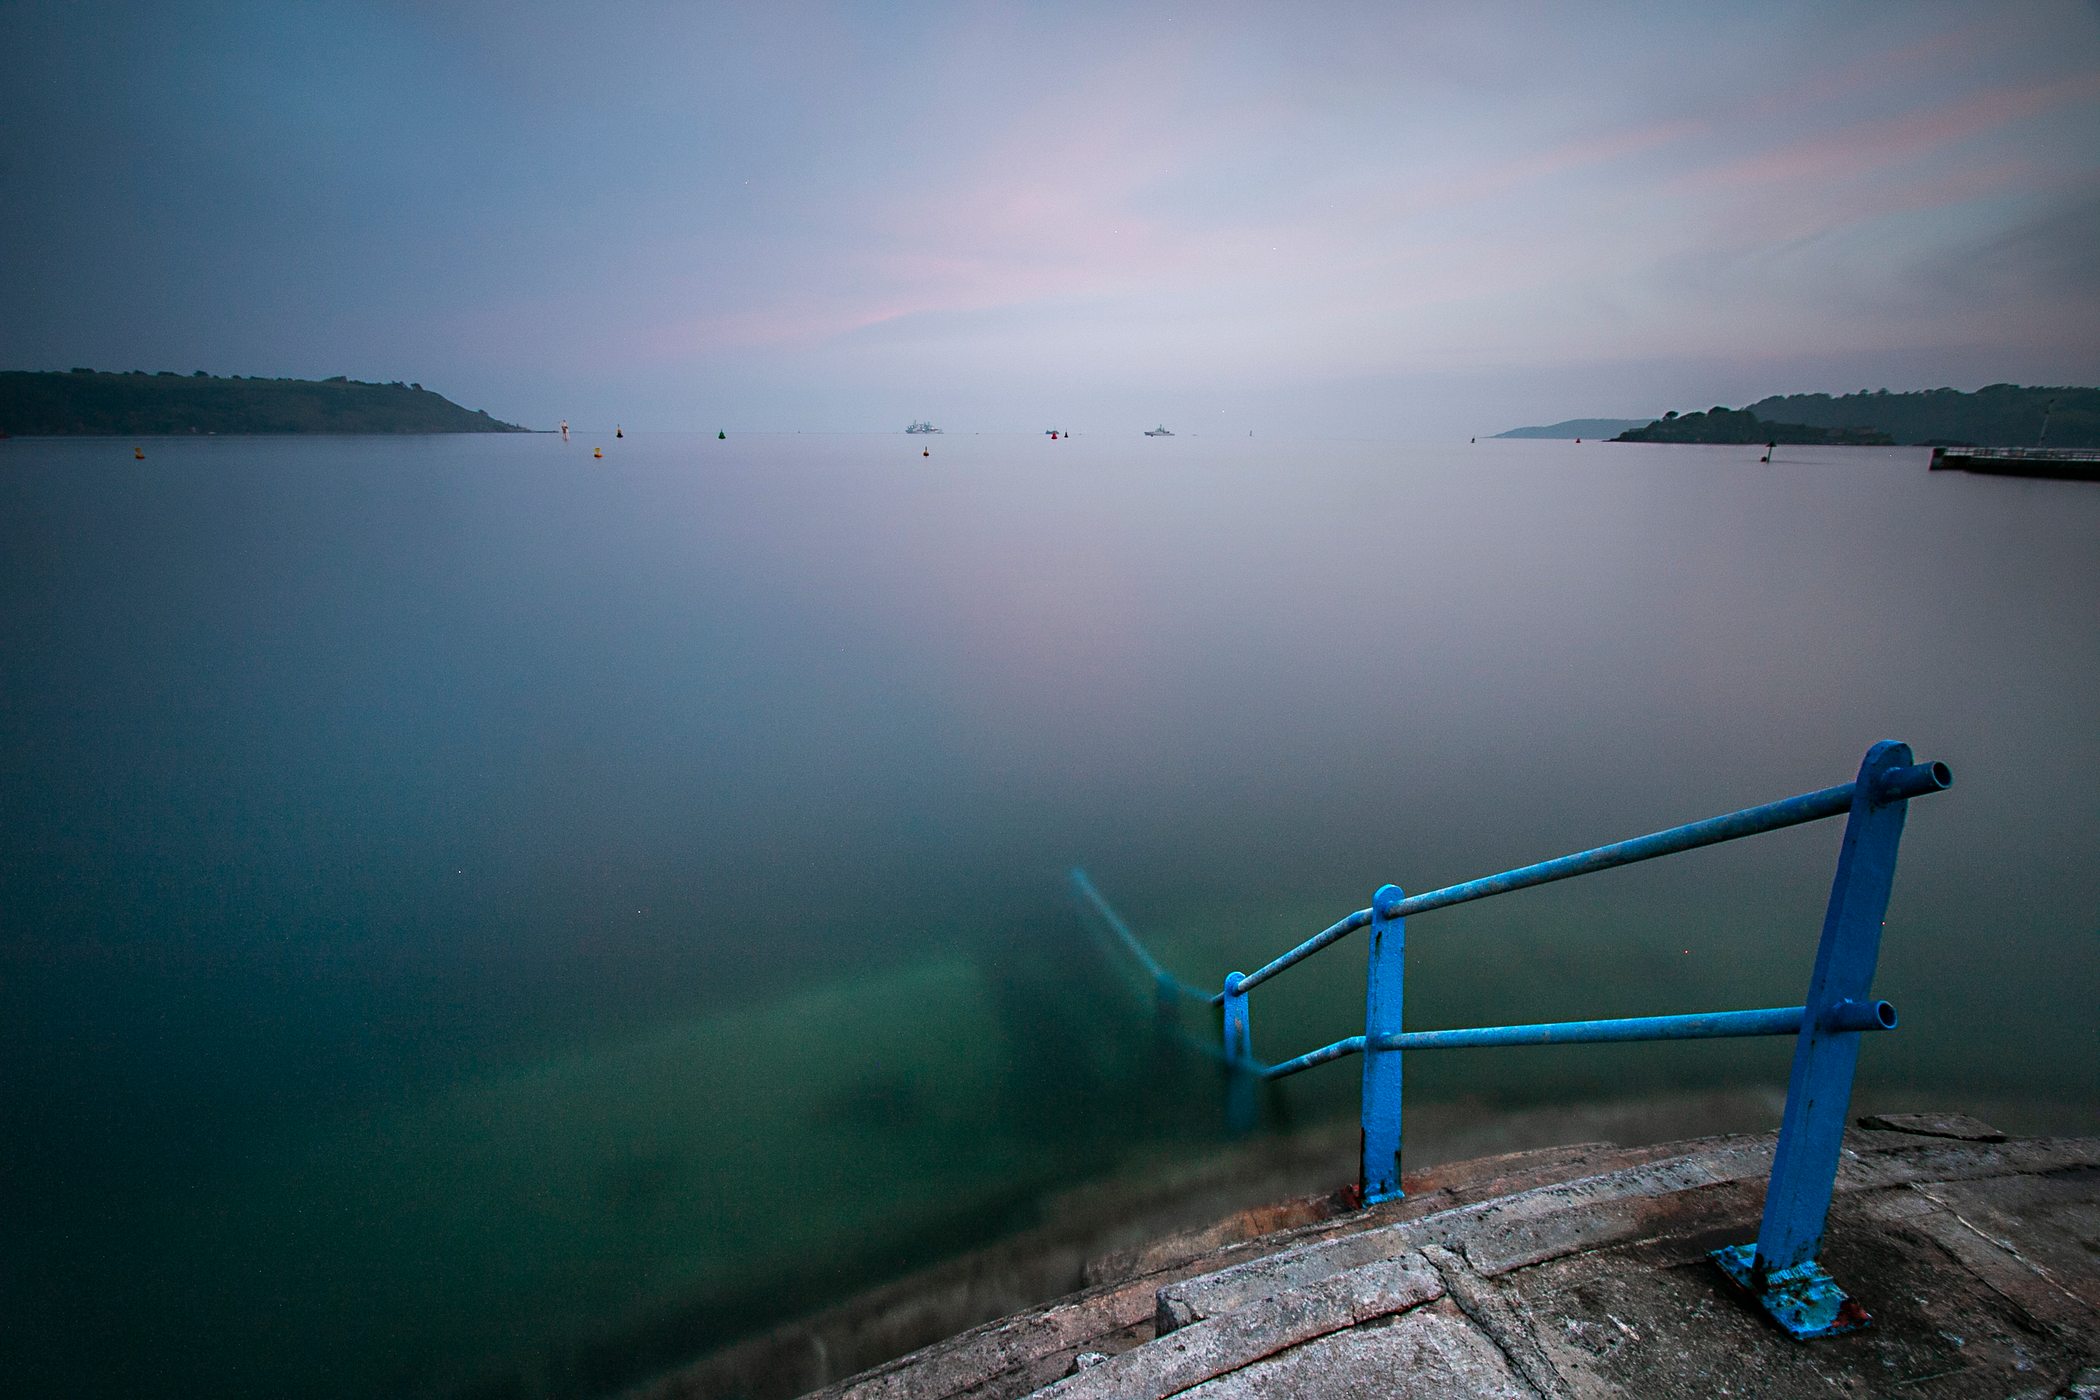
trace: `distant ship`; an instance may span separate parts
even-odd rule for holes
[[[912,422],[904,431],[911,434],[929,434],[939,433],[943,431],[929,422],[921,420]]]
[[[1144,435],[1154,437],[1162,437],[1171,436],[1175,435],[1162,424],[1153,430],[1147,430]]]

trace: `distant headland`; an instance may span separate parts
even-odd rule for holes
[[[1642,427],[1649,419],[1580,418],[1561,421],[1551,425],[1519,427],[1492,436],[1504,439],[1598,439],[1609,438],[1621,432]]]
[[[1614,441],[1680,443],[1885,445],[2100,448],[2100,389],[2074,386],[2038,387],[1994,384],[1969,394],[1948,388],[1914,392],[1866,391],[1835,397],[1825,394],[1772,396],[1737,411],[1717,406],[1702,413],[1671,413],[1644,426],[1621,431]]]
[[[338,376],[320,381],[142,371],[107,372],[78,368],[68,371],[0,371],[0,433],[15,435],[367,434],[525,432],[529,430],[462,407],[418,384],[361,382]]]

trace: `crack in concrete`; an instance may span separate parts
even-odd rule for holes
[[[1572,1391],[1552,1364],[1528,1324],[1492,1283],[1478,1273],[1458,1254],[1440,1245],[1425,1245],[1421,1253],[1443,1279],[1447,1296],[1500,1354],[1518,1378],[1541,1400],[1574,1400]]]
[[[1934,1194],[1922,1184],[1914,1183],[1913,1189],[1947,1213],[1952,1219],[1982,1240],[2008,1255],[2065,1296],[2085,1308],[2100,1313],[2100,1307],[2064,1284],[2046,1267],[2026,1257],[2008,1240],[1989,1233],[1971,1221],[1949,1202]]]

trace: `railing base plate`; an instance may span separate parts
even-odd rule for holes
[[[1815,1259],[1789,1269],[1763,1273],[1756,1268],[1754,1243],[1716,1249],[1709,1255],[1729,1279],[1755,1296],[1763,1308],[1791,1337],[1802,1341],[1861,1330],[1871,1324],[1871,1317],[1861,1305],[1845,1293]]]

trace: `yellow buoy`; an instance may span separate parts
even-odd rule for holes
[[[144,460],[145,455],[142,448],[135,447],[134,452],[134,456],[135,460]]]
[[[594,448],[594,458],[602,459],[604,454],[603,453],[602,448]]]

